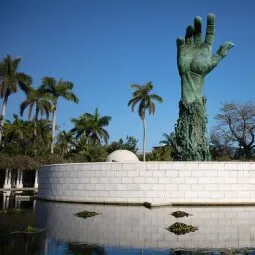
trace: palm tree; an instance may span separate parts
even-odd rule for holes
[[[10,152],[10,151],[14,152],[15,150],[15,154],[19,154],[23,151],[26,156],[28,149],[28,148],[31,142],[31,133],[32,129],[31,123],[18,118],[18,115],[14,114],[13,113],[13,118],[14,118],[13,122],[12,122],[8,120],[4,123],[3,130],[3,138],[2,136],[3,149]]]
[[[56,116],[57,104],[59,97],[62,97],[69,101],[74,101],[72,102],[78,103],[78,99],[75,94],[71,91],[73,88],[74,84],[68,81],[65,81],[61,79],[57,82],[55,78],[49,77],[44,77],[42,80],[42,88],[45,92],[50,94],[52,97],[52,113],[53,111],[52,118],[52,131],[51,152],[53,155],[54,149],[55,130],[56,126]]]
[[[71,121],[75,126],[71,131],[75,133],[76,134],[76,138],[78,138],[82,135],[86,136],[88,138],[88,142],[90,141],[94,144],[99,144],[104,141],[107,145],[108,138],[109,140],[109,135],[107,131],[103,128],[107,126],[108,126],[111,119],[111,117],[109,116],[102,116],[101,118],[97,107],[94,114],[86,113],[82,115],[77,119],[73,118]]]
[[[154,116],[155,110],[155,105],[153,101],[154,100],[158,101],[158,102],[162,103],[163,99],[159,96],[155,94],[150,94],[153,88],[153,83],[149,82],[144,85],[140,85],[136,84],[131,85],[131,89],[132,88],[136,90],[132,93],[132,99],[128,101],[128,106],[132,106],[131,107],[133,113],[135,107],[139,102],[138,113],[143,123],[143,161],[145,161],[145,155],[146,135],[146,110],[148,110],[149,114],[153,114]]]
[[[34,139],[36,139],[37,133],[37,124],[39,115],[40,113],[41,117],[45,114],[48,120],[49,114],[51,110],[52,106],[50,101],[48,100],[50,99],[48,94],[41,88],[43,87],[40,87],[37,89],[30,88],[30,89],[27,94],[27,98],[21,103],[20,108],[20,115],[23,116],[23,114],[26,108],[29,107],[28,118],[28,120],[30,120],[34,106],[35,106],[35,114],[33,119],[34,123]]]
[[[9,96],[17,92],[19,88],[25,92],[27,92],[31,86],[32,82],[32,78],[28,75],[24,73],[18,72],[17,71],[18,68],[21,60],[21,58],[13,58],[9,55],[7,55],[0,63],[0,96],[3,100],[1,113],[0,124],[0,143],[1,145],[2,135],[2,129],[6,113],[6,109]]]
[[[63,130],[64,131],[62,131],[58,133],[57,142],[57,147],[59,148],[60,154],[61,157],[65,157],[64,156],[71,148],[74,144],[73,137],[73,133],[71,132],[67,132]]]
[[[159,143],[166,146],[171,147],[172,137],[173,137],[173,133],[167,134],[168,133],[163,133],[163,139],[165,140],[161,140]]]

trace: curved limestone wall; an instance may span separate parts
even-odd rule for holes
[[[255,163],[229,162],[158,162],[122,163],[90,163],[62,164],[45,166],[39,170],[39,179],[38,198],[56,201],[83,202],[110,203],[142,203],[146,201],[154,205],[186,203],[255,203]]]

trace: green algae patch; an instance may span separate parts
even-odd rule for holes
[[[176,211],[171,214],[171,215],[175,217],[175,218],[179,218],[184,217],[192,216],[192,214],[187,213],[183,211]]]
[[[183,223],[177,222],[167,228],[165,229],[168,230],[170,232],[171,232],[177,235],[182,235],[192,232],[196,232],[194,231],[198,230],[198,227],[195,227],[191,225],[187,225]]]
[[[37,228],[32,226],[27,226],[24,230],[25,233],[33,233],[41,231]]]
[[[13,232],[10,233],[12,234],[35,234],[40,233],[44,231],[44,229],[40,229],[30,225],[24,228],[19,229]]]
[[[91,217],[98,215],[102,214],[101,213],[91,212],[84,210],[86,211],[82,211],[75,214],[74,215],[78,217],[86,219],[86,218]]]

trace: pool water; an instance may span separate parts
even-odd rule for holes
[[[142,254],[147,255],[162,254],[255,254],[255,207],[165,207],[149,209],[141,206],[113,206],[47,202],[38,200],[39,201],[22,201],[12,204],[18,206],[21,210],[15,214],[0,213],[0,254],[12,255],[31,254],[50,254],[65,255],[69,254],[78,255],[93,255]],[[198,227],[198,230],[182,235],[177,235],[168,231],[167,228],[177,222]],[[84,219],[73,215],[83,210],[100,213],[98,215]],[[36,233],[15,233],[28,226],[34,226],[42,231]],[[176,219],[171,213],[179,210],[187,212],[191,216]]]

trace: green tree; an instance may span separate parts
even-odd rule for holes
[[[63,157],[71,150],[74,145],[73,134],[72,132],[67,132],[63,130],[64,131],[59,132],[58,134],[57,141],[57,145],[56,147],[58,148],[60,156]]]
[[[107,144],[109,138],[109,134],[105,128],[106,127],[108,126],[110,121],[111,121],[111,117],[109,116],[100,116],[98,108],[97,107],[94,114],[86,113],[81,115],[78,119],[74,118],[70,121],[74,124],[75,127],[70,131],[75,133],[76,138],[78,138],[82,135],[88,138],[87,142],[89,143],[96,144],[100,144],[103,142]]]
[[[172,133],[168,134],[167,133],[163,133],[163,139],[165,140],[161,140],[159,143],[166,146],[171,147],[172,138],[173,134]]]
[[[163,99],[159,96],[155,94],[150,94],[153,88],[153,83],[149,82],[144,85],[140,85],[134,84],[130,87],[136,90],[132,93],[132,99],[128,101],[128,106],[132,106],[131,107],[133,113],[135,107],[139,102],[138,110],[138,114],[141,119],[143,123],[143,161],[145,161],[145,156],[146,136],[146,110],[148,110],[149,114],[153,114],[154,116],[155,110],[155,105],[153,101],[154,100],[158,101],[158,102],[162,103]]]
[[[14,119],[12,122],[8,120],[5,122],[4,127],[2,145],[3,143],[2,150],[5,153],[14,155],[18,154],[35,156],[36,155],[41,155],[49,153],[50,137],[50,130],[51,126],[49,121],[44,119],[38,120],[36,128],[37,137],[32,144],[30,140],[33,140],[34,123],[30,121],[25,121],[19,118],[18,119],[18,115],[14,115]]]
[[[23,120],[18,118],[18,115],[14,114],[13,116],[14,120],[12,122],[8,119],[4,124],[3,129],[3,131],[4,129],[2,142],[4,151],[5,151],[11,154],[26,154],[27,153],[29,144],[28,143],[31,138],[31,132],[32,128],[31,124]]]
[[[73,88],[74,84],[68,81],[65,81],[61,79],[57,82],[55,78],[49,77],[44,77],[42,80],[42,88],[45,92],[50,94],[51,95],[53,99],[52,100],[53,105],[52,106],[52,124],[51,151],[52,155],[54,152],[55,128],[56,130],[56,115],[58,99],[62,97],[69,101],[74,101],[72,102],[78,103],[78,99],[75,94],[71,91]]]
[[[39,116],[40,113],[41,117],[45,114],[48,120],[49,114],[52,108],[51,102],[48,100],[50,99],[48,94],[40,87],[38,89],[34,89],[32,88],[28,91],[27,96],[27,98],[21,103],[20,108],[20,115],[23,116],[23,114],[26,108],[29,107],[28,118],[28,120],[30,120],[34,106],[35,106],[35,114],[33,118],[34,126],[34,139],[36,139],[37,135],[37,124]]]
[[[107,151],[109,154],[117,150],[127,150],[131,151],[136,154],[138,150],[137,146],[138,140],[136,139],[132,136],[128,136],[127,135],[125,143],[123,139],[119,139],[119,141],[115,141],[108,145],[107,147]]]
[[[171,147],[167,146],[161,146],[163,147],[158,147],[153,149],[152,152],[146,154],[147,161],[172,161],[172,151]]]
[[[9,96],[17,92],[19,88],[25,92],[27,92],[31,86],[32,82],[32,78],[28,75],[24,73],[20,72],[17,71],[19,67],[21,59],[22,58],[13,58],[9,55],[7,55],[0,63],[0,96],[3,100],[1,113],[0,124],[0,143],[1,145],[2,135],[2,128],[3,126],[6,113],[7,104]]]

